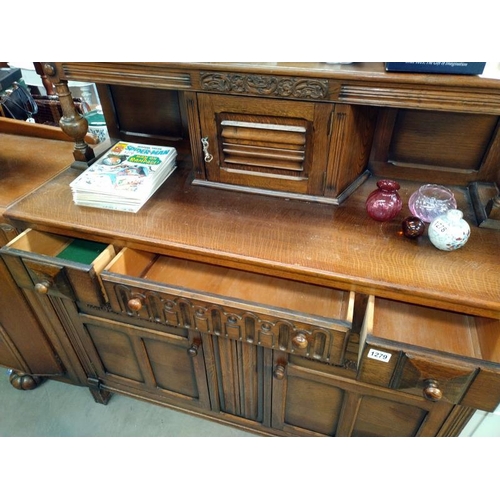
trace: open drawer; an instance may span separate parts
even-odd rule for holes
[[[477,317],[383,299],[370,296],[364,323],[361,334],[358,368],[358,380],[419,395],[434,401],[442,400],[492,412],[500,402],[500,320]]]
[[[172,326],[194,329],[206,333],[286,351],[333,364],[342,364],[345,347],[352,324],[354,297],[353,293],[202,263],[124,248],[100,275],[111,307],[114,312]]]
[[[39,293],[73,300],[99,306],[105,302],[99,274],[115,255],[114,246],[100,243],[36,231],[31,229],[27,229],[0,250],[1,255],[18,285],[23,288],[32,289]]]

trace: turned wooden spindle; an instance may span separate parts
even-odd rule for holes
[[[64,132],[75,140],[75,148],[72,154],[77,162],[87,162],[93,159],[95,156],[93,151],[84,140],[88,130],[88,123],[86,119],[78,113],[75,107],[72,94],[69,89],[67,80],[57,79],[56,67],[50,63],[43,63],[43,70],[44,73],[54,85],[62,108],[63,114],[59,122],[60,127]]]
[[[40,77],[42,81],[42,83],[48,96],[52,95],[56,95],[56,92],[54,86],[50,81],[47,76],[44,72],[42,64],[39,62],[34,62],[33,64],[36,72]]]

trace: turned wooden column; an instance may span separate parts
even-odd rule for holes
[[[55,87],[62,108],[63,114],[59,122],[60,127],[64,132],[75,140],[75,148],[73,154],[76,162],[80,162],[87,163],[95,157],[93,150],[89,146],[84,139],[88,130],[88,121],[76,111],[74,104],[73,97],[69,89],[67,80],[60,79],[58,78],[56,66],[51,63],[43,63],[43,70]]]
[[[34,62],[33,64],[36,72],[40,77],[41,79],[47,95],[55,95],[56,93],[54,87],[52,83],[45,74],[43,68],[42,64],[39,62]]]

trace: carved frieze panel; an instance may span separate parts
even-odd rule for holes
[[[326,99],[328,95],[328,80],[321,79],[301,78],[282,76],[228,73],[206,72],[200,73],[201,86],[202,90],[254,96],[261,96],[280,97],[317,100]]]
[[[114,286],[114,296],[111,304],[119,307],[117,312],[159,324],[180,328],[185,328],[217,336],[301,355],[332,364],[342,364],[343,360],[344,340],[347,333],[302,322],[296,322],[268,314],[258,313],[249,309],[245,310],[174,295],[136,289],[121,284]]]

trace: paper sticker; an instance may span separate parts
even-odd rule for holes
[[[374,349],[370,349],[367,356],[369,358],[384,362],[388,362],[393,354],[389,353],[388,353]]]

